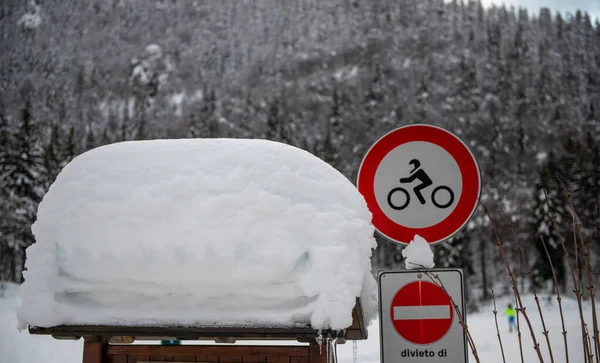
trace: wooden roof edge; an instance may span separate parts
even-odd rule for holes
[[[170,327],[166,326],[125,326],[103,325],[57,325],[59,326],[45,327],[30,326],[28,331],[32,334],[49,335],[64,335],[62,336],[75,335],[83,336],[87,335],[102,336],[120,335],[125,336],[175,336],[212,337],[219,337],[232,336],[247,337],[268,335],[279,336],[312,335],[318,336],[318,331],[308,327],[284,327],[280,328],[264,327],[197,327],[175,326]]]
[[[356,311],[357,317],[356,321],[357,320],[359,324],[359,328],[358,330],[360,333],[360,338],[365,341],[368,337],[368,331],[364,316],[361,299],[357,297],[356,300],[356,304],[354,310],[353,308],[353,312]],[[353,339],[349,338],[347,339],[356,340],[360,340],[358,339]]]
[[[57,339],[78,339],[84,336],[103,336],[107,337],[126,336],[141,338],[148,337],[161,337],[176,338],[182,340],[191,340],[225,338],[273,340],[296,340],[300,341],[311,340],[319,336],[319,331],[308,325],[301,325],[286,327],[235,327],[223,326],[219,327],[203,326],[194,327],[182,326],[125,326],[103,325],[60,325],[49,327],[28,326],[30,334],[43,335],[51,335]],[[363,340],[369,338],[361,302],[358,297],[352,313],[353,322],[351,326],[335,334],[344,340]]]

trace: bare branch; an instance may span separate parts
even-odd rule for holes
[[[492,296],[494,307],[493,313],[494,315],[495,322],[497,333],[497,335],[501,351],[503,362],[506,363],[506,361],[503,346],[501,337],[498,324],[497,314],[497,310],[495,296],[493,289],[490,288]]]
[[[592,363],[593,359],[592,349],[587,326],[583,312],[582,302],[583,298],[581,291],[581,277],[579,265],[579,252],[577,239],[581,236],[581,225],[575,209],[570,191],[566,187],[564,183],[557,177],[561,184],[566,194],[567,200],[571,210],[573,221],[575,256],[575,272],[572,271],[572,276],[574,273],[573,281],[577,298],[582,332],[582,340],[585,358],[587,362]],[[549,206],[549,212],[552,212],[551,208]],[[560,242],[564,245],[564,240]],[[569,259],[570,266],[572,266],[570,261]]]
[[[474,358],[477,363],[481,363],[480,362],[475,343],[469,331],[462,311],[448,292],[443,283],[437,274],[433,274],[426,269],[423,265],[413,264],[414,265],[422,267],[424,269],[419,271],[424,273],[431,281],[439,287],[447,294],[450,299],[460,324],[464,331],[467,339],[467,342],[470,348]]]
[[[520,327],[520,321],[519,317],[521,311],[517,304],[517,310],[516,308],[517,314],[517,318],[516,316],[517,322],[517,333],[519,344],[519,348],[520,352],[521,362],[524,363],[524,358],[522,342],[522,335]],[[514,289],[513,292],[515,297],[515,301],[517,301],[517,293]]]
[[[560,295],[560,291],[555,269],[553,264],[545,242],[542,235],[539,234],[540,239],[546,253],[546,255],[550,265],[553,277],[555,290],[557,297],[562,326],[562,332],[565,348],[565,362],[569,363],[569,354],[567,336],[567,332],[565,326],[563,309],[562,308],[562,299]]]
[[[526,258],[523,249],[522,245],[520,241],[517,237],[514,229],[514,225],[510,219],[501,207],[501,212],[509,222],[509,227],[514,241],[518,247],[521,257],[523,265],[526,270],[526,274],[529,279],[534,297],[540,317],[543,329],[542,333],[545,337],[550,358],[551,362],[553,363],[554,359],[550,341],[549,336],[549,332],[546,326],[545,321],[535,286],[533,275]]]
[[[534,349],[538,355],[539,361],[543,363],[544,361],[543,357],[541,353],[533,327],[529,318],[525,311],[526,308],[523,305],[512,269],[511,269],[506,256],[503,243],[499,235],[498,230],[492,217],[488,209],[484,203],[479,198],[479,202],[482,206],[489,220],[495,235],[499,249],[507,271],[517,303],[516,303],[518,310],[520,310],[527,323],[534,345]]]

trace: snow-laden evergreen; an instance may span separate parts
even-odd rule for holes
[[[0,117],[3,131],[17,137],[27,120],[32,130],[29,158],[13,147],[0,147],[0,207],[3,212],[0,233],[0,279],[20,281],[25,249],[32,241],[29,231],[38,197],[21,195],[27,182],[44,191],[56,174],[56,166],[93,147],[123,140],[192,137],[268,138],[298,146],[316,154],[353,180],[365,151],[379,137],[395,127],[414,122],[431,122],[457,132],[473,149],[482,167],[484,200],[501,225],[513,219],[531,266],[545,262],[536,231],[548,225],[539,218],[539,193],[542,186],[564,197],[557,179],[543,175],[545,162],[564,166],[551,168],[571,190],[585,227],[597,226],[596,200],[600,192],[598,165],[600,134],[600,23],[582,10],[568,14],[542,9],[535,12],[509,7],[484,8],[479,1],[406,0],[402,1],[348,1],[344,0],[276,2],[268,1],[166,2],[96,1],[35,3],[16,1],[2,3],[1,39],[4,51],[0,53]],[[489,288],[503,268],[486,217],[479,211],[467,229],[453,241],[435,246],[442,263],[470,270],[468,287],[482,293],[473,297],[489,299]],[[380,239],[373,263],[385,268],[402,266],[401,247]],[[564,230],[563,236],[572,236],[565,198],[559,198]],[[592,249],[594,277],[600,278],[598,243]],[[520,256],[508,236],[509,259],[519,266]],[[516,274],[524,280],[525,268],[517,268]],[[537,278],[548,282],[547,271]],[[21,174],[11,173],[27,163]],[[19,158],[5,159],[7,151]],[[33,180],[21,177],[37,174]]]

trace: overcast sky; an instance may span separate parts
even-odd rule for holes
[[[596,19],[600,19],[600,0],[482,0],[483,5],[489,5],[493,4],[500,5],[504,3],[508,6],[513,5],[516,7],[527,7],[530,12],[537,15],[541,7],[549,7],[553,12],[560,11],[564,16],[567,12],[574,13],[578,9],[588,12],[592,18],[592,20]]]

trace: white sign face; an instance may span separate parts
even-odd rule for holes
[[[461,194],[462,184],[462,178],[460,170],[455,160],[442,148],[432,143],[416,141],[403,144],[395,148],[383,158],[376,171],[374,182],[376,199],[385,215],[393,221],[409,228],[425,228],[438,224],[449,216],[456,206]],[[432,184],[420,190],[417,189],[424,179],[418,179],[420,173],[430,180]],[[410,164],[414,160],[419,161],[419,167],[415,168]],[[418,193],[423,197],[423,202],[419,201]],[[424,155],[428,155],[425,160]]]
[[[418,270],[394,271],[380,272],[379,277],[380,340],[381,346],[381,363],[425,363],[429,362],[462,363],[468,362],[467,340],[451,301],[456,303],[464,317],[463,279],[461,269],[434,269],[426,271],[432,276],[437,275],[445,288],[440,288],[438,280],[433,280],[426,274]]]

